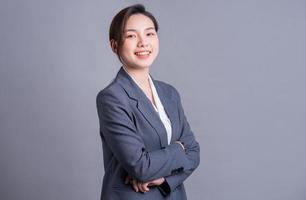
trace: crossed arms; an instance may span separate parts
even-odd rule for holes
[[[147,151],[142,138],[136,133],[137,131],[132,119],[131,115],[127,110],[126,103],[122,102],[114,93],[108,92],[102,93],[98,95],[97,100],[98,113],[100,122],[101,132],[104,136],[106,142],[116,158],[127,172],[130,176],[126,178],[126,183],[131,183],[135,189],[143,192],[147,190],[149,185],[158,185],[159,188],[163,195],[167,195],[183,182],[197,167],[200,161],[200,149],[199,145],[196,141],[185,116],[178,91],[174,90],[177,100],[177,107],[179,112],[180,134],[179,142],[172,143],[164,148],[152,151]]]

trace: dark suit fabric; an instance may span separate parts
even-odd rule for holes
[[[184,114],[179,95],[176,89],[168,84],[153,79],[154,84],[160,99],[171,122],[172,130],[172,137],[171,142],[168,146],[166,130],[152,104],[135,82],[131,78],[121,67],[116,77],[106,88],[99,92],[97,99],[97,107],[99,119],[103,150],[104,168],[105,172],[103,180],[101,199],[107,200],[187,200],[183,182],[195,169],[199,164],[200,159],[199,155],[200,151],[199,145],[196,141]],[[166,181],[169,191],[165,191],[163,187],[152,187],[149,192],[143,193],[134,191],[130,184],[124,184],[124,180],[128,174],[140,181],[146,182],[157,178],[164,177]],[[178,140],[182,141],[186,149],[184,151],[180,144],[174,142]]]

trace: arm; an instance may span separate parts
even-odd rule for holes
[[[183,171],[178,171],[176,175],[172,175],[168,176],[165,177],[165,181],[161,186],[160,184],[159,188],[162,194],[166,196],[168,194],[172,191],[178,186],[183,183],[184,180],[191,175],[192,172],[198,167],[200,160],[200,148],[198,143],[195,139],[193,132],[192,132],[188,122],[184,113],[184,111],[181,103],[181,99],[178,92],[175,89],[176,93],[176,97],[178,100],[177,106],[179,111],[180,124],[181,128],[181,134],[180,141],[184,143],[183,144],[185,148],[187,160],[187,167],[185,167]]]
[[[146,182],[172,174],[176,169],[184,167],[187,159],[185,155],[185,152],[179,144],[175,143],[170,145],[163,149],[148,152],[145,147],[142,139],[137,131],[133,122],[133,118],[124,103],[119,100],[119,98],[114,96],[114,94],[105,92],[106,93],[100,93],[97,98],[97,106],[99,118],[101,135],[103,135],[108,146],[118,161],[128,173],[139,181]]]

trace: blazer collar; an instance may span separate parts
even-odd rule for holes
[[[139,92],[142,92],[140,88],[138,86],[133,80],[127,72],[121,67],[115,79],[124,89],[127,93],[128,96],[133,99],[138,101],[140,98],[141,93]]]
[[[161,147],[165,147],[168,145],[167,140],[167,135],[166,130],[158,114],[155,110],[151,102],[150,101],[141,89],[133,80],[122,67],[121,67],[117,75],[116,80],[123,88],[126,92],[129,97],[137,102],[136,106],[141,113],[149,124],[153,127],[160,139]],[[172,118],[175,107],[172,107],[176,105],[170,99],[160,86],[157,81],[152,78],[160,99],[168,116],[170,119],[172,126],[172,131],[174,130],[173,127],[174,119]]]

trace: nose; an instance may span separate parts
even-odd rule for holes
[[[148,42],[146,38],[144,36],[140,36],[139,39],[137,46],[140,47],[144,47],[148,46]]]

